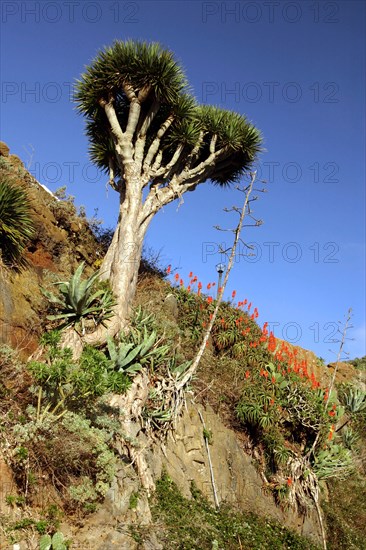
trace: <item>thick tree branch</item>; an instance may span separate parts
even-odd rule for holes
[[[195,175],[188,177],[187,172],[184,180],[180,175],[174,174],[170,181],[165,187],[158,187],[167,183],[167,181],[163,177],[159,184],[156,182],[152,186],[143,206],[141,219],[144,220],[148,217],[157,213],[159,209],[168,204],[177,198],[181,197],[185,192],[194,190],[197,185],[207,180],[215,170],[215,164],[207,163],[201,163],[201,166],[205,164],[205,166],[201,172],[197,172]],[[152,180],[155,174],[154,167],[160,165],[162,154],[161,150],[150,172],[151,176]]]
[[[151,90],[150,84],[142,88],[136,96],[136,94],[132,86],[132,85],[125,83],[123,86],[123,90],[126,96],[130,103],[128,119],[126,130],[125,134],[132,143],[139,120],[141,111],[141,107],[142,103],[146,100]]]
[[[141,126],[137,133],[139,134],[135,143],[135,153],[134,158],[136,163],[141,167],[142,161],[143,159],[147,133],[160,107],[160,103],[156,100],[154,100],[148,112],[145,117],[141,123]]]
[[[113,103],[113,97],[108,102],[103,99],[98,100],[100,105],[101,105],[105,112],[110,125],[111,132],[116,142],[116,152],[121,156],[124,163],[132,162],[132,145],[126,140],[126,136],[121,127],[117,117]]]
[[[143,165],[143,169],[145,176],[150,168],[153,160],[155,156],[159,149],[160,143],[162,138],[173,122],[174,120],[174,115],[169,115],[165,122],[161,126],[158,131],[155,138],[150,146],[145,158]]]
[[[168,177],[171,170],[175,165],[179,159],[183,149],[183,144],[178,144],[174,153],[170,161],[167,165],[162,167],[154,173],[154,178],[157,177],[162,176],[166,179]]]
[[[129,110],[128,119],[125,133],[131,143],[138,123],[141,110],[141,104],[133,89],[132,85],[128,84],[123,84],[123,90],[127,98],[130,103]]]
[[[114,136],[119,144],[124,140],[124,134],[118,120],[113,104],[113,97],[108,102],[103,99],[99,99],[99,103],[104,110],[108,119],[113,136]]]
[[[186,164],[187,169],[191,168],[192,165],[198,156],[201,148],[204,136],[205,135],[203,131],[201,129],[197,142],[192,151],[188,156]]]
[[[229,147],[223,147],[214,153],[210,153],[210,154],[205,161],[203,161],[194,168],[189,170],[184,170],[179,178],[179,182],[183,184],[185,181],[189,180],[193,177],[198,175],[202,175],[207,167],[213,167],[219,158],[222,157],[229,151]]]
[[[215,153],[216,144],[217,140],[217,134],[214,134],[211,140],[209,149],[211,154]]]

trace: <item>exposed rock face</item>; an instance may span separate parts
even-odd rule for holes
[[[164,452],[154,449],[150,456],[150,461],[155,477],[160,477],[164,467],[186,497],[190,497],[190,488],[192,480],[198,488],[214,504],[213,487],[210,475],[209,463],[203,433],[203,426],[198,413],[200,409],[206,427],[212,434],[212,442],[209,446],[215,482],[219,503],[226,502],[237,506],[242,509],[254,511],[261,515],[270,516],[305,536],[309,536],[318,541],[320,536],[317,520],[315,513],[305,518],[289,512],[284,513],[274,502],[273,498],[264,492],[263,481],[258,473],[252,460],[243,450],[234,432],[226,427],[210,407],[204,408],[199,405],[189,404],[178,424],[176,432],[169,436]]]
[[[7,496],[16,494],[17,490],[12,471],[6,463],[1,453],[0,456],[0,514],[5,513],[9,513],[10,509],[6,502],[6,498]]]
[[[154,479],[160,479],[164,469],[177,485],[184,496],[190,499],[191,493],[190,489],[192,481],[214,505],[213,490],[208,459],[203,432],[203,426],[198,411],[202,414],[206,427],[212,434],[212,443],[210,449],[212,464],[219,503],[226,502],[245,510],[276,519],[284,525],[312,539],[316,542],[320,542],[320,532],[315,512],[311,512],[307,517],[301,517],[290,511],[285,512],[275,505],[273,498],[264,492],[263,482],[255,467],[252,459],[242,449],[234,432],[226,427],[210,407],[206,408],[190,403],[178,423],[176,431],[170,435],[164,446],[154,445],[147,454],[147,461]],[[155,550],[163,550],[161,545],[152,530],[142,546],[137,546],[127,528],[129,524],[149,525],[151,517],[147,496],[139,489],[140,485],[133,467],[129,464],[122,462],[102,507],[87,520],[83,528],[70,534],[83,550],[111,550],[117,547],[122,550],[141,548]],[[139,493],[136,509],[130,510],[130,498],[133,493]]]
[[[4,142],[0,141],[0,156],[8,157],[9,155],[9,148]]]

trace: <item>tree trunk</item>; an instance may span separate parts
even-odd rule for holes
[[[126,193],[121,193],[119,220],[112,242],[100,269],[102,279],[109,279],[111,287],[114,293],[117,302],[114,311],[115,315],[106,322],[106,327],[101,326],[94,332],[83,337],[83,342],[92,345],[104,344],[108,336],[113,337],[119,332],[127,327],[132,304],[136,289],[143,245],[145,235],[153,214],[143,218],[142,211],[142,193],[139,179],[130,188]]]

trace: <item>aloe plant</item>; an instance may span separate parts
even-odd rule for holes
[[[105,288],[97,288],[99,270],[92,274],[89,278],[82,280],[82,276],[86,262],[82,262],[77,269],[69,281],[61,281],[54,284],[59,285],[60,296],[57,296],[50,292],[44,289],[42,291],[49,301],[57,307],[61,309],[60,313],[47,316],[51,320],[65,320],[64,327],[81,323],[83,334],[85,331],[85,320],[89,318],[93,320],[95,325],[100,324],[104,325],[106,320],[112,316],[113,307],[115,303],[111,289]]]
[[[65,542],[64,536],[62,532],[56,532],[52,537],[48,534],[42,536],[39,542],[39,550],[67,550],[67,546]]]

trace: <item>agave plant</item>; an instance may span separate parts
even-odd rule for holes
[[[142,370],[145,365],[151,368],[158,366],[168,353],[170,349],[168,345],[159,345],[161,341],[158,339],[156,331],[153,330],[150,335],[145,325],[141,331],[136,328],[130,332],[127,336],[121,335],[121,341],[118,345],[109,337],[107,344],[109,355],[117,370],[129,374],[134,374]]]
[[[52,304],[61,309],[60,313],[47,316],[51,320],[65,320],[63,327],[80,324],[84,334],[85,332],[85,320],[89,319],[93,321],[95,325],[102,324],[104,325],[106,320],[112,316],[112,312],[115,301],[112,292],[109,288],[97,288],[99,272],[98,270],[85,280],[81,279],[86,262],[82,262],[77,269],[69,281],[54,283],[59,286],[60,296],[57,296],[50,292],[43,289],[42,291]]]
[[[24,251],[27,243],[34,233],[34,223],[31,216],[31,212],[30,201],[25,191],[21,188],[14,185],[5,177],[1,175],[0,182],[0,256],[5,265],[17,268],[25,267],[26,263],[24,256]]]
[[[39,550],[66,550],[68,546],[67,545],[64,536],[62,532],[55,532],[52,537],[48,534],[42,536],[39,542]]]
[[[352,428],[346,427],[341,432],[343,446],[347,449],[352,450],[354,449],[360,437],[357,432],[353,431]]]
[[[347,390],[343,396],[343,401],[347,410],[351,413],[356,413],[362,411],[366,409],[366,392],[359,388],[354,387]]]
[[[342,445],[332,444],[325,450],[320,451],[315,458],[315,462],[313,465],[313,470],[319,480],[332,477],[340,479],[344,479],[354,471],[354,464],[352,454],[349,449],[345,449]]]

